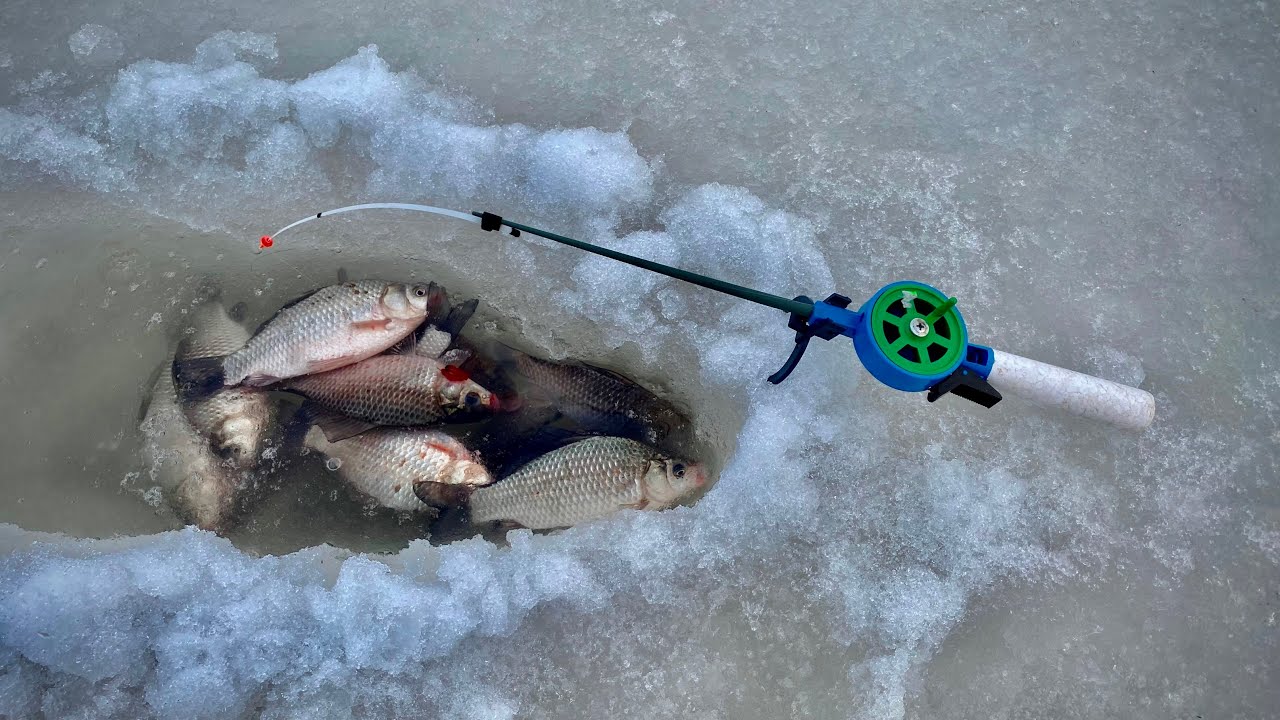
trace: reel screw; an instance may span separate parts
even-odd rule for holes
[[[910,331],[916,336],[922,338],[929,334],[929,327],[924,318],[916,317],[910,321]]]

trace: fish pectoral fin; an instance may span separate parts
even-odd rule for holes
[[[333,443],[356,436],[376,427],[377,425],[361,419],[351,417],[319,406],[311,402],[306,402],[298,412],[303,424],[318,426],[329,442]]]
[[[434,506],[444,507],[464,505],[469,498],[473,488],[465,485],[457,485],[428,481],[420,481],[413,484],[413,492],[421,502]]]
[[[647,498],[643,498],[636,503],[628,503],[621,505],[625,509],[630,509],[642,511],[647,509],[651,504]]]
[[[356,330],[372,330],[379,331],[388,329],[393,321],[391,318],[357,321],[351,323],[352,328]]]
[[[341,368],[353,364],[358,361],[355,357],[346,356],[314,361],[307,364],[304,375],[311,375]]]
[[[252,387],[267,387],[278,382],[282,379],[273,375],[253,373],[245,377],[241,384]]]

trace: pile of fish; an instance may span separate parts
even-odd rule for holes
[[[454,306],[439,285],[366,280],[347,283],[344,278],[288,304],[251,335],[243,325],[244,305],[225,308],[216,292],[205,292],[171,358],[159,369],[141,417],[148,471],[163,500],[187,523],[224,531],[259,499],[266,484],[262,481],[281,451],[319,452],[330,471],[369,502],[399,512],[435,517],[441,508],[464,508],[473,524],[550,529],[598,519],[623,509],[661,510],[678,504],[707,482],[704,468],[658,448],[688,430],[689,420],[671,404],[621,375],[582,363],[545,361],[505,347],[500,358],[481,352],[460,333],[478,306],[474,299]],[[297,410],[285,422],[282,404],[292,395]]]

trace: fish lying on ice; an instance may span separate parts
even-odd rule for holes
[[[274,404],[265,390],[241,386],[219,389],[209,396],[197,397],[181,403],[185,416],[199,434],[206,438],[216,452],[230,459],[240,469],[249,469],[255,465],[273,421]],[[186,338],[175,355],[175,362],[221,357],[240,349],[249,339],[249,333],[233,315],[242,317],[243,305],[238,306],[229,313],[218,300],[210,300],[194,309]]]
[[[688,429],[690,421],[669,402],[660,398],[635,382],[610,371],[583,363],[547,361],[516,352],[516,366],[519,372],[550,395],[551,401],[558,410],[592,432],[629,438],[656,444],[674,433]]]
[[[324,287],[286,306],[258,330],[243,347],[221,358],[203,358],[176,363],[174,373],[177,384],[184,393],[209,391],[223,385],[267,386],[284,379],[335,369],[375,355],[389,348],[414,331],[432,311],[448,301],[444,290],[433,283],[412,285],[375,280],[365,280]]]
[[[560,528],[604,517],[622,509],[659,510],[671,507],[705,483],[707,474],[701,465],[672,458],[642,443],[619,437],[589,437],[571,443],[533,460],[495,484],[477,489],[469,496],[469,507],[473,525],[499,521],[532,529]]]
[[[497,397],[469,377],[466,371],[433,358],[410,355],[380,355],[336,370],[287,380],[280,388],[299,393],[324,408],[341,413],[341,417],[316,420],[330,441],[338,441],[378,425],[412,426],[446,422],[464,422],[476,420],[499,408]]]
[[[489,473],[459,441],[442,432],[422,429],[378,428],[338,442],[330,442],[318,427],[312,426],[305,436],[305,445],[329,458],[329,466],[354,488],[383,506],[396,510],[413,512],[432,511],[432,506],[454,504],[465,498],[473,488],[493,482]]]
[[[170,370],[172,359],[161,367],[150,395],[140,427],[144,435],[143,454],[149,476],[160,489],[164,500],[183,520],[207,530],[222,530],[229,521],[239,494],[250,482],[250,476],[215,454],[206,438],[192,426],[180,405]]]

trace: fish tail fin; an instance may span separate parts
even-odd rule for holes
[[[222,284],[218,279],[211,275],[202,277],[197,286],[196,293],[196,298],[203,302],[216,302],[221,300],[223,292]]]
[[[322,431],[329,442],[334,443],[359,435],[378,426],[373,423],[346,415],[323,407],[311,401],[306,401],[300,408],[296,417],[298,425],[303,426],[304,436],[307,428],[313,425],[317,427]]]
[[[291,401],[301,400],[301,403],[289,418],[287,422],[283,422],[281,428],[281,444],[282,448],[291,452],[304,447],[307,435],[312,425],[310,412],[308,408],[309,402],[300,396],[293,393],[281,392],[280,397],[287,398]]]
[[[179,397],[184,400],[200,399],[211,395],[225,385],[225,375],[223,365],[224,357],[205,357],[179,360],[174,361],[172,367],[173,380]]]
[[[247,315],[248,306],[246,302],[241,301],[232,305],[228,311],[228,316],[234,321],[238,323],[243,323],[245,318]]]
[[[477,310],[479,300],[474,298],[465,302],[452,306],[438,327],[443,331],[456,338]]]

